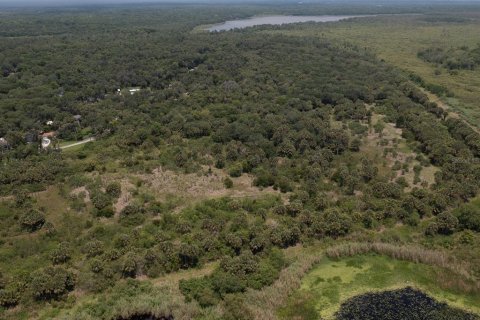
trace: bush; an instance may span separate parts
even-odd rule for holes
[[[117,182],[113,182],[109,184],[108,184],[106,188],[106,193],[111,196],[111,197],[116,199],[120,196],[121,192],[121,184]]]
[[[75,280],[73,274],[67,270],[61,267],[47,267],[47,268],[34,272],[30,286],[35,298],[41,300],[46,300],[57,299],[74,288]]]
[[[213,290],[211,282],[209,278],[196,278],[189,280],[181,280],[179,284],[180,292],[186,297],[186,301],[197,300],[201,307],[206,307],[215,305],[219,302],[219,297]]]
[[[103,243],[97,240],[93,240],[85,244],[83,248],[82,247],[82,252],[86,254],[88,258],[89,257],[94,257],[99,255],[103,253],[104,252],[104,248]]]
[[[23,227],[31,232],[33,232],[39,229],[43,226],[45,222],[45,218],[43,214],[37,210],[31,210],[21,216],[20,221],[20,222]]]
[[[429,224],[425,230],[425,235],[429,236],[433,236],[437,234],[438,232],[438,224],[435,222],[433,222]]]
[[[224,320],[249,320],[254,318],[246,303],[242,297],[238,295],[229,294],[225,296],[224,303]]]
[[[470,204],[466,204],[455,210],[454,212],[457,216],[461,228],[475,231],[480,232],[480,208],[474,205]]]
[[[341,211],[337,208],[329,208],[323,212],[320,216],[315,219],[312,226],[316,234],[324,235],[329,236],[335,238],[348,234],[352,226],[352,222],[351,217]]]
[[[195,267],[198,263],[200,252],[199,248],[197,246],[188,244],[182,244],[180,248],[179,255],[182,269],[183,268]]]
[[[129,253],[124,256],[123,260],[122,269],[122,274],[126,277],[135,277],[137,272],[138,265],[136,256],[132,253]]]
[[[458,219],[450,212],[445,212],[440,214],[436,217],[436,221],[438,228],[438,233],[446,235],[452,234],[453,233],[457,230],[459,223]]]
[[[234,163],[228,170],[228,172],[231,177],[239,177],[242,175],[243,171],[243,166],[239,163]]]
[[[51,254],[51,259],[54,264],[58,264],[63,263],[67,261],[71,258],[71,250],[68,245],[69,244],[63,243],[61,243]]]
[[[137,205],[131,204],[125,207],[120,213],[120,220],[123,225],[130,226],[140,225],[145,220],[143,208]]]
[[[94,206],[97,210],[101,210],[109,206],[111,206],[112,202],[111,198],[106,194],[98,190],[93,192],[92,193],[91,200]]]
[[[12,307],[16,306],[19,302],[20,298],[20,292],[15,288],[7,288],[3,289],[0,289],[0,306],[6,308]]]
[[[232,179],[231,179],[228,177],[226,177],[223,182],[225,187],[225,188],[229,189],[233,188],[233,183]]]

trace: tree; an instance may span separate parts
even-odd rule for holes
[[[180,247],[179,256],[182,269],[183,268],[187,268],[194,267],[198,264],[200,253],[200,251],[198,247],[194,245],[184,243]]]
[[[459,221],[456,216],[455,216],[450,212],[444,212],[439,214],[436,218],[436,222],[438,229],[438,233],[447,235],[451,234],[457,230],[459,223]]]
[[[459,224],[461,228],[465,229],[469,229],[475,231],[480,232],[480,209],[476,206],[472,204],[465,204],[460,207],[454,211],[455,214],[458,218]]]
[[[30,286],[34,296],[37,299],[46,300],[57,299],[73,289],[75,284],[75,279],[73,274],[69,271],[61,267],[47,267],[37,271],[32,274],[32,280]]]
[[[312,225],[312,227],[315,233],[320,235],[324,235],[335,238],[346,235],[351,230],[352,226],[352,222],[351,217],[341,211],[337,208],[328,208],[315,219]]]

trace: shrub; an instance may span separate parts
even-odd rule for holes
[[[398,199],[400,198],[402,193],[402,189],[398,184],[392,183],[376,182],[378,183],[373,184],[372,188],[373,194],[375,197],[382,198],[391,198]]]
[[[51,259],[54,264],[58,264],[63,263],[67,261],[71,258],[71,250],[68,245],[69,244],[63,243],[61,243],[51,254]]]
[[[234,163],[228,170],[228,172],[231,177],[240,177],[242,174],[243,170],[243,166],[239,163]]]
[[[197,246],[188,244],[182,244],[180,248],[179,255],[181,266],[183,268],[195,267],[198,263],[200,252],[199,248]]]
[[[286,208],[287,214],[293,217],[297,216],[301,211],[303,208],[302,202],[296,200],[287,205]]]
[[[458,219],[450,212],[445,212],[440,214],[436,217],[436,221],[438,228],[438,233],[448,235],[453,233],[457,230],[459,223]]]
[[[90,263],[90,270],[94,273],[100,273],[104,268],[104,263],[100,260],[96,258],[94,260],[93,258],[91,262]]]
[[[83,248],[82,247],[82,252],[86,254],[88,258],[89,257],[94,257],[99,255],[103,253],[104,252],[104,248],[103,243],[97,240],[93,240],[85,244]]]
[[[125,207],[120,213],[120,220],[123,225],[132,226],[141,224],[145,220],[143,208],[139,206],[134,204],[130,204]]]
[[[435,222],[433,222],[429,224],[425,230],[425,235],[429,236],[433,236],[437,234],[439,228],[437,223]]]
[[[480,232],[480,208],[474,205],[470,204],[466,204],[455,210],[454,212],[457,216],[459,221],[460,227],[464,229],[469,229],[475,231]]]
[[[266,187],[273,186],[275,182],[275,178],[270,172],[264,171],[262,171],[264,170],[260,171],[256,174],[256,178],[254,179],[253,184],[258,187]]]
[[[189,280],[181,280],[179,285],[180,290],[185,297],[187,301],[191,301],[192,299],[197,300],[201,307],[207,307],[212,306],[217,304],[219,300],[219,296],[213,291],[212,284],[209,278],[196,278]]]
[[[231,179],[228,177],[226,177],[223,182],[225,187],[225,188],[230,189],[233,187],[233,183],[232,179]]]
[[[73,289],[75,282],[74,275],[67,270],[61,267],[47,267],[47,268],[33,272],[32,279],[30,286],[34,296],[37,299],[44,300],[57,299]]]
[[[109,195],[114,198],[118,198],[120,196],[121,192],[121,184],[117,182],[113,182],[109,184],[108,184],[106,188],[106,193]]]
[[[35,231],[39,229],[43,226],[45,222],[45,218],[43,214],[37,210],[31,210],[23,214],[20,218],[20,222],[23,227],[31,232]]]
[[[329,208],[323,212],[320,216],[315,219],[312,226],[316,234],[326,235],[334,238],[346,235],[350,230],[352,226],[352,222],[351,217],[341,211],[337,208]]]
[[[137,272],[138,265],[136,256],[132,253],[128,253],[124,256],[123,260],[122,269],[122,274],[126,277],[135,277]]]
[[[111,198],[106,194],[98,190],[93,192],[92,193],[91,200],[93,204],[96,209],[101,210],[111,205],[112,203]]]
[[[16,306],[19,302],[20,298],[20,293],[18,289],[16,288],[6,288],[4,289],[0,289],[0,306],[6,308],[12,307]]]
[[[241,296],[237,295],[230,294],[225,296],[224,303],[223,308],[224,306],[224,320],[249,320],[254,318],[245,301]]]

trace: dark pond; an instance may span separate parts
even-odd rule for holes
[[[174,317],[172,316],[156,316],[150,313],[137,313],[139,314],[135,314],[128,317],[118,317],[114,319],[116,320],[174,320]]]
[[[450,307],[446,304],[437,301],[422,292],[409,287],[403,289],[373,293],[369,293],[354,297],[343,303],[336,315],[336,320],[435,320],[480,320],[480,317],[462,310]]]
[[[295,23],[306,22],[335,22],[351,18],[360,17],[365,17],[365,15],[341,15],[329,16],[325,15],[321,16],[298,16],[280,15],[275,16],[263,16],[253,17],[248,19],[227,21],[207,28],[207,30],[211,32],[216,31],[226,31],[261,25],[278,25]]]

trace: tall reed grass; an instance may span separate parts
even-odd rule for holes
[[[361,254],[374,253],[387,256],[394,259],[426,264],[439,267],[446,269],[467,279],[473,281],[478,282],[476,278],[471,272],[471,267],[466,261],[460,261],[451,255],[443,251],[427,249],[416,245],[396,245],[387,243],[375,242],[370,243],[364,242],[355,242],[353,243],[346,243],[328,248],[325,253],[330,258],[336,258],[347,257]]]

